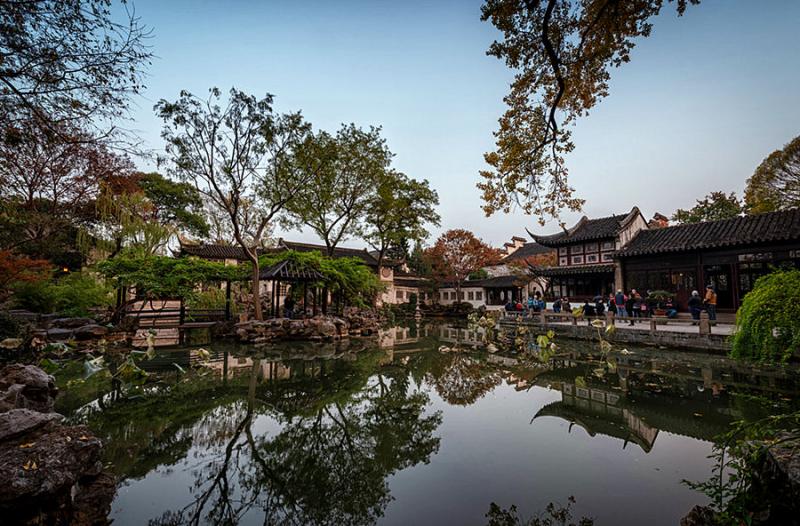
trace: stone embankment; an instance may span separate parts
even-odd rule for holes
[[[612,334],[603,333],[603,337],[618,344],[629,344],[652,345],[717,353],[729,353],[731,348],[730,337],[728,333],[721,333],[700,334],[696,329],[691,331],[682,330],[678,327],[661,327],[657,330],[648,330],[651,325],[648,320],[633,327],[622,324],[618,326],[616,331]],[[534,333],[543,333],[547,331],[553,331],[557,337],[563,337],[573,339],[596,341],[598,337],[598,329],[584,320],[579,323],[549,323],[545,326],[536,319],[508,318],[500,318],[499,327],[503,332],[513,334],[519,327],[524,326]]]
[[[259,344],[280,341],[294,340],[299,341],[326,342],[336,341],[353,336],[369,336],[377,333],[377,319],[365,316],[351,316],[346,319],[333,316],[317,316],[312,318],[300,319],[285,319],[279,318],[260,321],[245,321],[235,325],[235,333],[240,342]]]
[[[0,514],[12,524],[54,524],[99,525],[108,524],[107,518],[116,489],[113,476],[103,471],[101,460],[102,443],[84,426],[64,426],[62,415],[52,412],[57,391],[53,377],[34,366],[15,364],[0,369]]]

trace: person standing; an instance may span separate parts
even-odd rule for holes
[[[635,300],[634,296],[635,292],[635,288],[627,298],[624,303],[625,307],[624,310],[626,311],[626,315],[630,315],[630,325],[633,326],[635,322],[634,317],[634,308]]]
[[[692,318],[695,320],[699,320],[702,307],[702,301],[697,290],[693,290],[691,296],[688,301],[687,305],[691,314]]]
[[[561,309],[562,307],[563,311],[567,313],[571,313],[572,309],[568,299],[566,297],[562,299]]]
[[[628,317],[628,313],[626,309],[626,302],[627,298],[621,289],[619,289],[614,297],[614,301],[616,306],[617,314],[620,318]]]
[[[284,301],[284,317],[289,319],[293,318],[295,302],[291,295],[288,293]]]
[[[561,303],[561,298],[558,298],[554,301],[553,306],[553,312],[556,313],[560,313],[561,311],[562,301]]]
[[[643,301],[642,297],[636,289],[631,289],[631,298],[633,298],[633,304],[632,309],[629,309],[631,317],[636,318],[642,318],[642,311]]]
[[[716,320],[717,293],[714,290],[712,285],[708,285],[706,288],[706,293],[704,299],[704,303],[709,316],[710,321]]]

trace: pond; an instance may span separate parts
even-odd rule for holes
[[[98,374],[82,382],[71,381],[70,367],[55,373],[63,390],[56,407],[73,422],[87,423],[106,443],[105,460],[120,482],[111,517],[116,525],[169,524],[486,524],[490,503],[517,507],[524,518],[537,515],[552,501],[564,504],[574,495],[573,516],[592,516],[598,525],[676,525],[692,506],[707,500],[680,481],[709,478],[711,440],[735,419],[758,416],[762,410],[740,393],[793,399],[799,386],[796,369],[745,366],[722,357],[660,349],[631,349],[610,359],[590,343],[562,342],[561,354],[544,364],[470,351],[446,352],[456,342],[469,343],[472,332],[444,325],[387,329],[376,342],[360,340],[338,346],[284,345],[258,350],[222,343],[206,346],[210,359],[198,348],[163,350],[141,366],[151,375],[146,387],[110,391],[109,377]]]

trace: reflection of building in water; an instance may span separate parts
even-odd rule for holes
[[[462,328],[445,325],[440,325],[438,328],[438,339],[443,342],[454,343],[462,343],[470,345],[478,345],[484,343],[485,335],[485,329],[479,328],[473,330],[466,328]]]
[[[552,369],[536,376],[535,384],[551,386],[562,392],[562,400],[545,406],[533,417],[552,416],[562,418],[587,430],[590,435],[602,434],[637,443],[647,453],[652,447],[660,430],[709,442],[729,429],[731,422],[744,416],[742,405],[727,395],[728,390],[766,395],[794,395],[798,393],[798,368],[765,367],[754,368],[720,356],[693,354],[671,351],[667,353],[642,349],[628,354],[613,353],[600,359],[595,355],[574,351],[551,361]]]
[[[209,361],[203,364],[206,368],[211,370],[216,377],[223,378],[246,377],[253,373],[254,360],[246,356],[235,356],[226,352],[218,358]],[[292,371],[290,367],[279,361],[268,361],[260,358],[258,365],[258,377],[266,381],[287,379],[291,377]]]
[[[561,387],[562,391],[562,400],[548,404],[538,411],[534,418],[545,416],[559,417],[569,421],[571,425],[576,424],[585,429],[591,437],[600,434],[623,440],[623,449],[630,442],[636,443],[643,451],[650,452],[660,430],[649,425],[631,410],[623,406],[621,394],[596,388],[583,387],[564,382]]]
[[[420,343],[422,339],[431,337],[433,334],[433,330],[430,326],[414,325],[409,327],[397,326],[378,330],[380,348],[393,348]],[[416,349],[403,349],[408,352]],[[425,350],[423,347],[415,350]]]

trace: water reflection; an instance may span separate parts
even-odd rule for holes
[[[67,390],[58,407],[73,419],[87,422],[106,442],[106,457],[121,483],[113,517],[117,524],[337,524],[481,522],[490,502],[508,498],[518,505],[541,495],[545,502],[582,491],[578,501],[592,503],[586,514],[615,517],[615,524],[637,524],[635,505],[623,510],[591,480],[604,475],[603,455],[593,455],[591,445],[604,452],[609,440],[623,455],[611,457],[628,479],[616,482],[631,492],[653,479],[651,472],[638,473],[630,467],[631,451],[655,458],[661,443],[669,463],[680,468],[703,463],[709,448],[695,445],[712,439],[734,419],[756,415],[759,410],[734,393],[789,397],[797,394],[797,372],[790,368],[747,367],[724,358],[649,349],[631,349],[631,354],[599,355],[591,346],[563,343],[564,352],[546,364],[524,362],[519,358],[463,351],[482,336],[457,327],[417,326],[392,329],[371,345],[360,340],[336,345],[286,345],[253,353],[251,349],[221,344],[211,345],[212,359],[206,362],[197,348],[162,351],[144,366],[156,380],[143,388],[113,390],[94,383]],[[700,500],[684,488],[678,498],[673,488],[681,478],[698,478],[682,471],[675,476],[658,478],[659,489],[641,500],[644,508],[656,501],[674,507],[678,515]],[[440,345],[462,348],[461,352],[439,352]],[[676,450],[673,437],[681,439]]]

